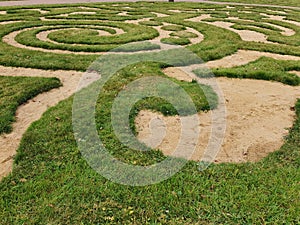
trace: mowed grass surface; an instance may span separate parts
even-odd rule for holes
[[[138,2],[136,3],[108,3],[71,5],[65,6],[61,5],[25,7],[3,7],[7,14],[0,14],[0,22],[17,21],[12,24],[1,24],[0,34],[1,38],[14,31],[23,31],[15,37],[20,44],[51,50],[67,50],[73,52],[87,52],[91,53],[107,51],[126,43],[134,41],[150,40],[158,36],[158,32],[153,28],[165,22],[173,25],[163,26],[168,30],[173,31],[171,37],[161,40],[167,43],[177,44],[185,46],[191,43],[189,39],[191,36],[180,31],[186,27],[191,27],[204,35],[204,41],[188,46],[190,50],[194,52],[205,61],[217,59],[234,53],[239,49],[264,51],[282,54],[287,54],[300,56],[299,44],[300,30],[295,24],[271,20],[263,14],[286,16],[288,20],[299,21],[300,11],[276,8],[260,7],[247,8],[243,6],[236,6],[232,8],[226,8],[226,5],[219,5],[190,3],[146,2]],[[83,55],[61,54],[20,49],[0,42],[0,65],[18,66],[45,69],[86,70],[91,63],[97,59],[97,55]],[[192,22],[187,20],[204,14],[209,14],[213,17],[204,21],[229,21],[231,17],[237,17],[245,21],[234,21],[234,28],[241,29],[259,30],[268,36],[268,40],[275,42],[269,44],[253,42],[245,42],[234,32],[201,22]],[[102,30],[114,34],[113,28],[123,29],[124,33],[108,37],[99,38],[95,30]],[[295,36],[284,36],[280,34],[281,30],[271,25],[280,25],[295,30]],[[35,36],[47,30],[54,31],[47,36],[51,41],[42,41]],[[142,21],[137,24],[129,24],[124,22],[147,18],[151,21]],[[164,13],[165,17],[157,17],[156,13]],[[43,13],[36,10],[42,9]],[[73,28],[77,29],[75,33]],[[147,48],[141,50],[153,49]]]
[[[24,103],[28,100],[43,92],[48,91],[61,85],[60,81],[56,78],[40,78],[18,77],[10,77],[0,76],[0,134],[10,132],[12,128],[11,125],[15,120],[15,114],[17,107]]]
[[[199,172],[197,162],[190,162],[178,173],[170,179],[155,185],[142,187],[133,187],[116,184],[104,178],[90,168],[78,149],[74,137],[72,123],[72,97],[47,111],[42,118],[31,126],[24,136],[15,161],[14,172],[8,177],[4,178],[0,184],[1,194],[0,214],[3,224],[37,224],[41,223],[60,224],[176,224],[212,224],[216,223],[233,224],[261,224],[265,223],[276,224],[280,223],[295,224],[300,221],[299,212],[300,206],[299,202],[300,178],[299,170],[300,154],[299,150],[300,138],[300,100],[296,105],[297,119],[283,147],[278,151],[270,155],[259,163],[227,164],[211,165],[207,170]],[[96,119],[100,137],[107,148],[116,158],[130,164],[137,165],[146,165],[161,161],[165,158],[160,151],[137,152],[132,150],[120,143],[113,133],[110,121],[110,109],[115,95],[123,85],[119,82],[128,82],[139,74],[162,75],[156,64],[149,64],[134,68],[130,67],[121,72],[108,83],[98,100]]]
[[[189,162],[179,173],[167,180],[158,184],[142,187],[125,186],[113,183],[92,170],[80,153],[75,140],[72,124],[72,110],[73,98],[69,98],[46,112],[40,120],[32,124],[24,136],[17,154],[12,174],[0,181],[0,212],[1,224],[298,224],[300,220],[300,204],[299,199],[300,191],[300,99],[296,105],[297,119],[281,149],[273,153],[258,163],[226,164],[211,165],[207,170],[199,172],[197,162]],[[205,13],[212,12],[214,20],[225,20],[229,15],[256,20],[257,26],[261,25],[262,16],[258,14],[267,12],[267,8],[252,8],[253,14],[240,12],[244,7],[231,8],[228,16],[225,12],[226,6],[191,3],[147,3],[120,3],[115,7],[110,4],[88,4],[84,6],[102,9],[95,15],[61,15],[80,10],[85,11],[89,9],[80,9],[76,6],[46,6],[42,8],[50,12],[44,16],[50,19],[58,18],[64,21],[39,21],[41,14],[35,11],[24,12],[18,8],[8,8],[9,14],[1,17],[2,21],[9,20],[25,20],[25,22],[2,26],[0,30],[1,37],[13,31],[29,27],[66,24],[71,25],[85,25],[91,22],[81,20],[86,19],[93,20],[95,24],[104,23],[115,24],[130,18],[137,19],[150,16],[153,21],[140,23],[152,27],[163,22],[174,24],[176,32],[181,32],[181,40],[187,37],[177,27],[190,27],[202,33],[205,41],[186,47],[206,61],[222,58],[235,52],[239,49],[250,49],[285,54],[300,55],[299,44],[291,45],[290,40],[279,38],[275,28],[262,28],[282,44],[268,44],[242,41],[238,35],[230,31],[207,24],[185,20],[200,15],[197,9],[201,8]],[[111,123],[111,106],[115,97],[124,86],[134,80],[146,76],[164,76],[161,71],[162,65],[155,63],[143,63],[125,68],[117,73],[106,85],[103,93],[99,96],[96,109],[96,120],[98,133],[109,152],[121,161],[134,165],[147,165],[164,160],[165,156],[159,150],[135,151],[122,144],[115,135]],[[85,70],[98,56],[86,56],[37,52],[18,49],[0,42],[0,63],[4,65],[30,67],[48,69],[66,69]],[[273,80],[293,85],[299,85],[299,79],[286,71],[300,70],[297,61],[281,61],[262,58],[242,67],[215,70],[216,76],[224,76]],[[177,113],[171,105],[160,99],[150,98],[137,103],[129,115],[131,130],[135,129],[133,122],[138,112],[145,108],[161,112],[167,115],[173,115]],[[217,100],[210,88],[204,86],[215,101],[213,107],[209,106],[199,86],[194,82],[181,82],[173,80],[190,94],[197,107],[197,111],[208,110],[216,106]],[[149,12],[150,7],[155,12],[170,15],[166,17],[159,18]],[[297,20],[299,12],[293,11],[288,13],[290,19]],[[178,64],[189,58],[179,53]],[[126,17],[117,14],[123,11],[130,11]],[[63,41],[59,33],[54,34],[54,38]],[[26,37],[34,38],[33,33],[27,32]],[[185,11],[179,14],[169,10],[177,10]],[[245,26],[250,24],[237,24]]]

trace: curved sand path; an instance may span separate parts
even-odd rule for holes
[[[82,72],[70,71],[48,71],[33,69],[16,68],[6,67],[0,66],[0,74],[4,76],[18,76],[41,77],[55,77],[59,78],[63,85],[61,88],[53,89],[48,92],[42,93],[30,100],[26,103],[18,107],[16,114],[16,122],[13,123],[13,130],[11,133],[2,135],[0,137],[0,145],[1,149],[0,154],[0,179],[8,174],[12,170],[13,158],[15,154],[20,142],[23,135],[29,126],[35,121],[39,119],[42,115],[48,108],[56,105],[56,104],[72,95],[76,90],[79,81],[82,75]]]
[[[27,46],[19,43],[15,40],[16,36],[24,31],[27,31],[32,29],[34,28],[26,28],[26,29],[15,31],[10,33],[2,38],[2,41],[7,44],[13,46],[17,48],[28,49],[28,50],[39,51],[48,53],[65,54],[69,54],[88,55],[94,55],[98,54],[100,55],[104,53],[102,52],[77,52],[65,50],[56,50],[58,49],[53,50],[36,47]]]
[[[288,134],[287,128],[292,127],[295,116],[293,108],[297,99],[300,98],[300,87],[293,87],[275,82],[256,80],[242,79],[216,78],[217,82],[223,92],[226,101],[226,130],[222,146],[214,162],[233,162],[238,163],[248,161],[258,161],[272,152],[280,148],[284,142],[283,137]],[[171,155],[180,140],[180,133],[181,129],[179,117],[164,117],[162,114],[149,111],[141,111],[136,119],[136,123],[138,132],[138,139],[151,147],[158,148],[166,155]],[[214,138],[214,134],[211,134],[212,125],[211,124],[210,112],[199,114],[199,118],[200,124],[191,124],[190,129],[184,132],[192,132],[199,127],[201,131],[196,149],[191,159],[196,161],[201,160],[208,144],[209,138]],[[180,70],[176,68],[168,68],[163,71],[171,77],[176,77],[180,80],[185,80],[192,81],[190,77]],[[185,157],[184,153],[180,153],[180,157]],[[158,136],[158,132],[162,135]],[[222,124],[217,125],[222,126]]]

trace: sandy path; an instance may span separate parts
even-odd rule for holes
[[[12,32],[2,38],[2,41],[7,44],[15,47],[18,48],[26,49],[35,51],[39,51],[48,53],[65,54],[69,54],[88,55],[94,55],[98,54],[100,55],[104,53],[102,52],[76,52],[65,50],[56,50],[58,49],[53,50],[36,47],[27,46],[19,43],[15,40],[16,36],[21,33],[28,30],[35,29],[33,28],[28,28],[21,30]],[[41,38],[43,38],[42,36]]]
[[[264,23],[264,24],[272,26],[281,30],[282,30],[281,33],[282,35],[287,36],[292,36],[296,34],[296,32],[294,30],[281,26],[270,23]]]
[[[222,28],[232,31],[236,33],[240,36],[243,41],[252,41],[257,42],[270,43],[275,44],[272,42],[267,41],[267,37],[266,35],[255,31],[247,30],[238,30],[230,27],[235,24],[234,23],[218,21],[216,22],[205,22],[205,23],[216,26]]]
[[[300,60],[300,57],[287,55],[283,55],[265,52],[252,51],[244,50],[238,50],[236,53],[229,56],[227,56],[218,60],[210,61],[205,64],[210,68],[219,68],[217,67],[223,68],[227,68],[244,65],[254,61],[258,59],[263,56],[272,58],[278,60]]]
[[[222,146],[214,162],[235,162],[256,161],[266,156],[267,154],[280,148],[283,143],[283,137],[288,134],[287,128],[292,126],[295,116],[295,112],[291,110],[295,103],[297,98],[300,98],[300,87],[293,87],[274,82],[256,80],[242,79],[216,78],[217,82],[224,94],[226,101],[226,124],[227,128]],[[151,147],[156,147],[162,150],[166,155],[170,155],[176,147],[180,138],[180,129],[181,129],[179,117],[165,117],[158,113],[154,113],[149,111],[141,111],[136,120],[137,127],[139,132],[138,139],[144,142]],[[192,159],[197,160],[201,159],[206,148],[211,134],[211,124],[210,113],[199,113],[200,125],[193,124],[190,129],[184,132],[193,132],[199,125],[201,131],[195,153],[193,154]],[[176,77],[181,80],[190,80],[191,78],[186,75],[181,71],[175,68],[168,68],[164,72],[172,77]],[[184,152],[179,155],[184,156]]]
[[[60,79],[63,85],[63,86],[57,89],[54,89],[48,92],[40,94],[34,98],[30,100],[25,104],[21,105],[17,110],[16,115],[16,121],[13,125],[13,129],[12,133],[6,134],[0,136],[0,144],[1,148],[0,155],[0,178],[6,175],[10,172],[12,168],[13,158],[19,145],[21,139],[23,135],[29,126],[35,121],[39,119],[46,110],[50,107],[55,106],[59,102],[67,98],[72,95],[75,91],[82,74],[81,72],[71,71],[48,71],[33,69],[16,68],[4,67],[0,66],[0,74],[6,76],[18,76],[41,77],[56,77]]]

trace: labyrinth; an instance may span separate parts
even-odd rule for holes
[[[47,5],[0,8],[0,149],[0,196],[0,217],[4,224],[215,224],[267,224],[285,223],[296,224],[300,221],[299,213],[300,108],[300,8],[244,6],[186,2],[175,3],[161,2],[124,2],[120,3],[86,3],[67,5]],[[85,160],[77,145],[72,112],[79,84],[84,76],[88,84],[104,77],[94,66],[102,56],[111,60],[105,65],[117,68],[124,62],[117,60],[123,55],[137,55],[137,59],[160,58],[171,63],[138,60],[118,71],[104,84],[95,106],[95,121],[98,135],[112,155],[123,162],[135,166],[148,166],[162,161],[170,156],[186,163],[183,169],[167,180],[151,186],[139,187],[124,186],[110,181],[95,172]],[[169,80],[185,91],[192,99],[201,124],[188,124],[190,134],[200,127],[201,133],[193,147],[196,151],[188,158],[184,152],[172,155],[179,142],[181,126],[178,113],[170,103],[155,97],[145,98],[134,105],[129,115],[129,127],[138,142],[149,151],[137,151],[123,143],[114,133],[112,122],[112,111],[115,97],[136,80],[150,77]],[[222,139],[219,152],[211,159],[212,163],[205,171],[199,171],[207,146],[214,139]],[[217,119],[213,120],[211,114],[223,111],[225,120]],[[184,111],[187,103],[183,101],[181,105],[186,117],[192,116],[188,110]],[[179,91],[173,94],[174,101],[179,98]],[[185,143],[184,147],[188,153],[190,143]],[[214,123],[219,130],[214,133]]]

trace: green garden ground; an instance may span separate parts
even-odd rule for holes
[[[0,212],[1,224],[228,224],[296,224],[300,222],[300,172],[300,119],[300,9],[197,3],[185,2],[170,4],[166,2],[126,2],[120,3],[85,3],[73,5],[48,5],[0,8],[0,87],[0,148],[0,174],[3,178],[0,183]],[[129,66],[121,70],[105,84],[104,91],[98,98],[96,109],[96,123],[99,135],[110,152],[119,160],[134,165],[149,165],[163,160],[173,150],[179,127],[175,109],[166,102],[150,98],[137,104],[130,115],[130,124],[139,139],[155,149],[145,152],[138,152],[122,144],[114,134],[110,119],[111,109],[115,96],[128,84],[138,78],[156,76],[169,79],[185,89],[195,103],[200,119],[203,132],[196,152],[182,170],[167,180],[150,186],[134,187],[113,183],[94,171],[83,158],[76,144],[72,124],[72,107],[74,96],[79,80],[92,63],[106,52],[128,43],[151,40],[183,46],[201,58],[212,71],[225,96],[227,129],[222,147],[213,164],[203,171],[198,170],[199,163],[210,134],[211,122],[208,117],[211,110],[217,110],[221,101],[210,86],[201,85],[213,100],[210,105],[196,82],[205,79],[201,70],[195,70],[193,79],[178,69],[161,63],[147,62]],[[154,117],[164,120],[168,131],[162,142],[152,147],[149,126]],[[158,51],[159,45],[147,41],[140,44],[123,47],[117,51],[139,51],[141,55]],[[193,60],[182,55],[175,64],[193,64]],[[292,0],[290,6],[299,6]]]

